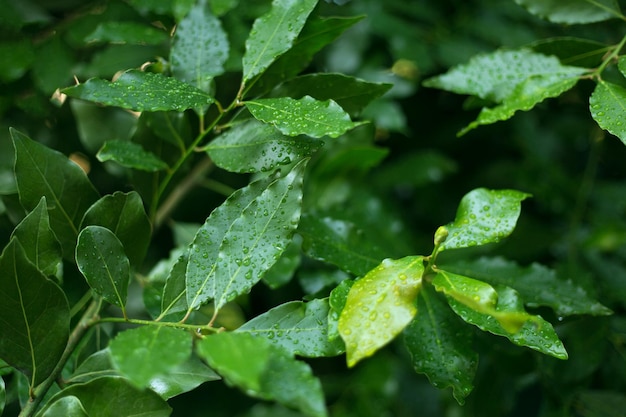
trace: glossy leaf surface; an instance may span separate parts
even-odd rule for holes
[[[517,4],[522,5],[531,13],[555,23],[573,24],[582,23],[590,23],[602,21],[613,18],[617,18],[621,16],[619,6],[616,0],[515,0]]]
[[[245,44],[246,50],[242,60],[243,68],[243,79],[244,83],[266,70],[278,57],[290,49],[305,23],[310,13],[317,4],[317,0],[274,0],[270,11],[257,19],[254,23],[249,36]]]
[[[355,281],[351,279],[343,279],[331,292],[329,298],[329,304],[330,310],[328,316],[328,326],[329,340],[334,340],[340,337],[338,326],[339,319],[347,301],[349,292]]]
[[[463,197],[459,205],[454,222],[444,226],[447,230],[447,237],[439,247],[440,251],[450,249],[461,248],[497,242],[511,234],[514,229],[521,210],[521,202],[530,195],[514,190],[490,190],[479,188],[470,192]]]
[[[430,286],[426,286],[419,293],[417,299],[417,315],[404,331],[404,342],[411,356],[412,364],[416,372],[425,374],[433,385],[440,388],[452,387],[455,400],[462,404],[473,388],[473,381],[478,365],[478,354],[473,350],[472,345],[473,336],[471,327],[466,325],[450,308]]]
[[[284,134],[290,136],[306,135],[316,138],[320,138],[324,136],[337,137],[363,123],[357,122],[352,122],[349,115],[334,100],[318,101],[308,95],[296,100],[288,97],[261,99],[246,101],[245,105],[255,118],[262,121],[273,125]]]
[[[387,259],[354,283],[349,292],[346,304],[339,317],[338,328],[341,336],[346,344],[347,360],[348,366],[352,367],[359,361],[373,354],[396,337],[412,320],[416,313],[415,300],[421,286],[422,274],[424,270],[423,257],[419,256],[410,256],[397,260]]]
[[[105,227],[97,226],[88,226],[81,231],[76,248],[76,264],[91,288],[108,302],[124,309],[130,276],[130,263],[125,254],[123,246],[115,234]]]
[[[293,137],[283,135],[273,126],[252,119],[235,125],[208,144],[206,150],[214,162],[220,167],[233,172],[262,172],[272,170],[281,165],[286,165],[309,156],[322,146],[323,142],[303,136]]]
[[[242,389],[249,395],[264,399],[274,400],[284,405],[297,409],[307,416],[320,417],[327,415],[320,383],[318,379],[314,377],[308,364],[294,359],[290,354],[266,340],[243,333],[220,333],[205,338],[197,346],[199,354],[228,382]]]
[[[74,396],[67,396],[57,400],[48,407],[46,411],[41,417],[54,417],[58,416],[71,417],[89,417],[78,398]]]
[[[0,341],[0,358],[28,376],[31,386],[35,386],[47,378],[61,357],[69,336],[70,311],[66,297],[59,287],[42,275],[27,258],[18,240],[14,237],[5,248],[0,258],[0,324],[3,332]]]
[[[95,30],[85,37],[85,42],[103,42],[121,44],[125,43],[134,44],[158,44],[167,41],[169,37],[164,30],[160,30],[153,26],[131,22],[117,22],[112,21],[108,22],[103,22],[98,25]]]
[[[618,85],[600,80],[589,99],[591,115],[601,128],[618,137],[622,142],[626,144],[626,126],[623,121],[624,115],[626,112],[626,88]]]
[[[113,161],[125,167],[150,172],[154,172],[167,169],[168,165],[154,154],[146,150],[140,145],[136,143],[124,140],[112,140],[106,142],[96,155],[99,161],[103,162],[108,161]]]
[[[210,95],[195,87],[171,77],[167,77],[163,75],[135,70],[129,70],[121,74],[113,83],[107,80],[94,78],[72,87],[65,88],[61,91],[68,96],[105,105],[114,106],[136,111],[164,111],[173,110],[182,111],[188,109],[201,107],[210,104],[214,101]]]
[[[292,301],[278,306],[256,317],[237,329],[237,332],[242,332],[261,337],[293,354],[308,357],[324,357],[338,355],[343,352],[343,344],[338,341],[333,342],[329,341],[327,319],[329,312],[328,299],[315,299],[309,302]]]

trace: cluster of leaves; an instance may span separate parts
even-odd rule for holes
[[[413,256],[427,239],[412,239],[400,210],[389,205],[381,189],[424,186],[454,171],[454,163],[440,152],[419,152],[367,176],[390,152],[375,143],[391,131],[409,131],[395,98],[408,96],[425,51],[410,55],[388,36],[397,59],[390,72],[375,72],[364,64],[356,77],[335,58],[359,32],[363,17],[332,17],[324,11],[345,13],[347,9],[311,0],[276,0],[251,7],[232,0],[162,2],[131,0],[88,6],[54,25],[38,44],[15,40],[20,32],[55,20],[44,8],[6,5],[13,22],[3,47],[12,63],[0,65],[0,74],[14,100],[26,90],[41,107],[35,117],[49,117],[69,107],[77,132],[76,147],[57,146],[73,154],[69,157],[43,144],[45,127],[30,128],[19,116],[6,141],[1,168],[2,215],[11,226],[0,259],[0,320],[3,330],[0,346],[0,409],[19,410],[25,416],[171,415],[179,410],[189,416],[198,404],[184,407],[176,401],[201,389],[203,383],[220,379],[251,397],[276,403],[245,411],[249,415],[341,415],[360,412],[343,410],[351,400],[331,398],[338,390],[317,375],[314,359],[346,355],[348,368],[379,352],[363,364],[389,361],[384,348],[402,341],[410,357],[401,366],[426,375],[433,387],[450,388],[456,401],[463,405],[481,376],[478,351],[485,331],[558,360],[569,355],[548,317],[605,316],[612,312],[594,299],[594,290],[578,280],[565,280],[538,262],[526,267],[500,256],[475,256],[514,232],[526,192],[477,188],[463,196],[453,221],[436,229],[432,253]],[[581,79],[596,81],[588,106],[597,125],[626,141],[620,115],[626,92],[621,74],[610,74],[613,62],[624,72],[620,53],[626,38],[616,45],[559,37],[520,48],[480,54],[423,84],[470,96],[484,109],[461,133],[500,121],[574,89]],[[518,0],[530,13],[559,23],[589,23],[624,17],[615,1],[562,3]],[[261,284],[289,297],[248,315]],[[77,74],[79,82],[54,93],[61,109],[52,109],[41,98],[68,82],[68,74]],[[351,7],[372,15],[374,23],[390,15],[372,9],[383,2],[369,1]],[[341,71],[315,73],[314,57]],[[74,67],[73,51],[82,51],[92,62]],[[161,243],[167,225],[174,235],[173,244]],[[297,279],[306,297],[287,290]],[[24,77],[33,77],[37,93],[24,86]],[[357,381],[368,379],[363,367],[355,368]],[[437,15],[412,11],[425,20],[437,21]],[[384,386],[383,370],[373,379]],[[191,216],[188,224],[172,219]],[[191,199],[199,184],[205,190]],[[367,390],[356,399],[365,401]]]

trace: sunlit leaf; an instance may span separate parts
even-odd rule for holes
[[[623,121],[626,114],[626,88],[615,84],[600,80],[589,99],[591,115],[601,128],[618,137],[622,142],[626,144],[626,125]]]
[[[348,114],[334,100],[318,101],[308,95],[296,100],[288,97],[261,99],[246,101],[245,105],[255,118],[262,121],[273,125],[284,134],[290,136],[306,135],[317,138],[325,136],[338,137],[364,122],[353,122]]]
[[[45,413],[42,414],[42,417],[54,417],[58,416],[71,417],[89,417],[78,398],[74,396],[67,396],[57,400],[48,407]]]
[[[266,340],[244,333],[233,333],[225,332],[210,336],[199,342],[197,346],[199,354],[229,383],[238,387],[243,390],[249,395],[259,398],[273,400],[289,407],[298,409],[305,415],[313,417],[321,417],[327,415],[324,403],[324,398],[319,380],[312,375],[312,371],[308,364],[294,359],[290,354]]]
[[[555,23],[574,24],[590,23],[602,21],[614,18],[619,18],[622,16],[617,0],[515,0],[517,4],[524,6],[531,13]]]
[[[90,34],[85,37],[85,42],[104,42],[122,44],[127,43],[145,45],[162,43],[168,39],[168,35],[165,31],[149,25],[134,22],[108,21],[99,24]]]
[[[108,161],[113,161],[125,167],[145,171],[154,172],[169,168],[167,164],[152,153],[142,148],[142,146],[136,143],[124,140],[112,140],[106,142],[96,155],[99,161],[103,162]]]
[[[343,352],[342,343],[328,341],[328,324],[327,319],[329,311],[328,299],[316,299],[309,302],[291,301],[274,308],[249,321],[239,328],[236,332],[244,332],[256,336],[261,337],[293,354],[308,357],[324,357],[338,355]]]
[[[345,306],[340,315],[338,326],[339,331],[346,345],[347,359],[348,366],[352,367],[359,361],[373,354],[396,337],[411,321],[416,313],[415,300],[422,283],[422,274],[424,269],[423,256],[410,256],[397,260],[386,259],[378,266],[369,272],[351,287]]]

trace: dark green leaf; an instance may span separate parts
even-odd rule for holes
[[[222,168],[234,172],[255,172],[272,170],[281,165],[289,164],[309,156],[321,146],[323,142],[303,136],[295,138],[283,135],[271,125],[262,123],[254,119],[237,124],[211,142],[205,149],[216,164]]]
[[[92,203],[98,199],[98,194],[82,169],[76,164],[60,153],[31,140],[19,132],[12,129],[11,134],[16,152],[15,172],[21,204],[30,212],[39,204],[41,197],[45,195],[49,210],[50,226],[61,244],[65,258],[73,256],[79,225],[83,215]]]
[[[518,291],[526,304],[530,306],[549,306],[560,316],[579,314],[606,315],[611,313],[611,311],[590,297],[585,290],[569,280],[565,281],[558,278],[553,270],[539,264],[535,263],[527,267],[521,267],[515,263],[501,258],[481,258],[473,261],[461,261],[450,264],[438,265],[443,269],[454,273],[472,277],[486,282],[492,285],[508,286]]]
[[[14,230],[12,236],[16,237],[22,245],[26,256],[37,268],[40,271],[46,275],[54,275],[58,266],[62,260],[62,253],[60,245],[50,227],[48,213],[48,208],[46,202],[46,198],[42,197],[39,204],[30,212]]]
[[[144,72],[136,70],[130,70],[123,73],[113,83],[103,79],[94,78],[75,86],[66,88],[61,91],[69,96],[106,105],[114,106],[137,111],[162,111],[173,110],[182,111],[188,109],[201,107],[213,103],[214,99],[206,93],[191,85],[161,74]]]
[[[245,105],[255,118],[262,121],[273,125],[284,134],[290,136],[306,135],[318,138],[325,136],[337,137],[365,122],[352,122],[349,115],[333,100],[319,101],[309,96],[305,96],[297,100],[287,97],[262,99],[246,101]]]
[[[588,68],[593,68],[600,65],[603,57],[610,48],[610,46],[599,42],[583,38],[565,37],[552,38],[544,39],[533,42],[530,46],[534,51],[545,55],[552,55],[557,56],[562,64]]]
[[[531,13],[555,23],[574,24],[580,23],[580,24],[597,22],[607,20],[613,18],[622,18],[619,6],[616,0],[515,0],[517,4],[524,6]]]
[[[55,417],[59,416],[70,417],[89,417],[78,398],[74,396],[67,396],[59,399],[50,405],[42,416],[43,417]]]
[[[377,172],[375,180],[376,184],[385,187],[402,187],[409,186],[417,188],[430,184],[439,182],[451,174],[457,171],[457,165],[453,159],[438,151],[421,149],[412,153],[403,155],[395,159],[393,164],[383,165]]]
[[[125,167],[144,171],[153,172],[168,169],[167,164],[152,153],[143,149],[141,145],[133,142],[122,140],[111,140],[105,142],[104,146],[100,149],[96,155],[99,161],[103,162],[112,160]]]
[[[153,26],[134,22],[109,21],[100,23],[90,34],[85,37],[85,42],[104,42],[120,44],[138,44],[142,45],[159,44],[164,42],[169,38],[166,32]]]
[[[190,357],[192,349],[192,342],[191,335],[186,331],[169,327],[157,326],[144,326],[120,332],[110,343],[109,347],[113,365],[136,386],[140,388],[147,387],[152,379],[161,376],[166,376],[175,368],[183,363]]]
[[[320,417],[327,415],[320,383],[318,379],[314,377],[308,364],[296,360],[284,350],[271,344],[266,340],[243,333],[228,333],[224,332],[207,337],[197,345],[199,354],[228,382],[244,390],[249,395],[264,399],[274,400],[284,405],[297,409],[307,416]]]
[[[92,289],[107,301],[124,309],[130,276],[130,265],[122,244],[112,231],[104,227],[98,226],[88,226],[81,231],[76,248],[76,264]]]
[[[352,367],[359,361],[373,354],[396,337],[412,320],[416,313],[415,299],[422,285],[422,274],[424,269],[423,256],[410,256],[398,260],[384,259],[382,263],[352,285],[344,308],[341,313],[338,324],[339,331],[346,345],[347,359],[348,366]]]
[[[29,41],[25,40],[24,41],[8,42],[0,42],[0,81],[7,83],[21,78],[28,70],[35,60],[35,55],[33,47]]]
[[[137,128],[138,120],[134,114],[123,109],[111,107],[105,107],[89,102],[78,100],[70,100],[70,107],[76,120],[76,126],[82,144],[90,153],[95,153],[104,145],[106,141],[121,140],[129,140]]]
[[[0,377],[0,414],[1,416],[3,412],[5,407],[6,399],[6,390],[5,386],[4,379]]]
[[[184,251],[172,265],[166,279],[161,300],[161,316],[187,311],[188,307],[186,295],[186,272],[188,267],[189,255],[189,251]]]
[[[576,410],[576,414],[581,417],[619,417],[623,414],[623,410],[626,409],[626,395],[616,392],[595,390],[585,390],[576,394],[572,408]]]
[[[294,235],[293,239],[288,245],[283,253],[276,263],[263,275],[262,281],[274,290],[288,283],[293,277],[296,270],[300,264],[301,260],[301,253],[302,239],[300,235]]]
[[[351,279],[344,279],[331,291],[329,299],[329,306],[330,308],[328,316],[328,338],[332,341],[340,337],[338,326],[340,315],[344,308],[347,300],[350,289],[355,281]]]
[[[329,307],[327,299],[316,299],[309,302],[292,301],[271,309],[249,321],[239,328],[236,332],[244,332],[256,336],[261,337],[293,354],[308,357],[325,357],[339,355],[344,351],[341,341],[330,342],[328,336],[328,320]]]
[[[470,192],[463,197],[459,205],[454,222],[444,226],[447,230],[447,237],[439,247],[440,251],[498,242],[512,233],[514,229],[521,210],[521,201],[531,195],[514,190],[490,190],[479,188]]]
[[[27,258],[18,240],[14,237],[5,248],[0,258],[0,324],[3,333],[0,339],[0,358],[29,377],[31,388],[47,378],[57,364],[65,348],[69,335],[70,312],[67,300],[63,292],[58,286],[41,274]]]
[[[204,91],[210,91],[212,78],[225,72],[223,66],[228,57],[229,47],[228,39],[219,19],[214,16],[205,1],[199,1],[178,25],[173,39],[170,58],[173,75],[177,78],[194,86]]]
[[[411,356],[413,366],[417,372],[426,374],[432,384],[439,388],[452,387],[455,398],[461,405],[473,389],[473,381],[478,365],[478,355],[472,348],[472,342],[473,336],[471,328],[458,318],[440,297],[429,286],[425,286],[419,293],[417,299],[417,315],[408,327],[404,330],[405,344]]]
[[[81,224],[81,228],[91,225],[96,225],[104,227],[112,231],[122,244],[127,255],[132,265],[139,266],[147,251],[150,242],[151,232],[151,226],[140,197],[135,191],[127,193],[118,192],[103,197],[91,206],[85,214]]]
[[[108,348],[95,352],[84,360],[67,381],[70,384],[84,383],[105,376],[121,376],[120,372],[114,368],[111,361],[110,352]]]
[[[270,11],[257,19],[254,23],[248,39],[246,41],[246,50],[242,60],[243,66],[243,79],[244,83],[263,72],[281,55],[290,49],[303,27],[310,13],[317,4],[317,0],[274,0]]]
[[[60,37],[54,36],[46,42],[38,46],[36,53],[37,58],[33,64],[33,77],[36,84],[40,90],[47,94],[51,95],[59,86],[66,85],[72,81],[71,77],[72,73],[73,59],[72,52],[67,45],[62,42]]]
[[[626,112],[626,89],[621,86],[600,80],[590,97],[590,111],[593,118],[598,124],[603,129],[618,137],[622,142],[626,144],[626,124],[624,124],[623,119]]]

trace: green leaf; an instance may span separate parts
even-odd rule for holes
[[[439,251],[450,249],[461,248],[497,242],[511,234],[514,229],[521,210],[521,201],[531,195],[514,190],[490,190],[479,188],[470,192],[463,197],[459,205],[454,222],[444,226],[447,230],[447,237],[439,247]]]
[[[144,326],[128,330],[121,332],[110,342],[109,347],[113,365],[136,386],[140,388],[146,387],[153,378],[164,375],[168,375],[170,371],[187,360],[191,356],[192,346],[191,335],[186,331],[169,327],[157,326]]]
[[[492,285],[505,286],[513,288],[518,291],[526,304],[532,307],[543,306],[549,306],[560,316],[566,316],[578,314],[606,315],[611,314],[610,310],[591,298],[583,288],[575,284],[570,280],[562,280],[558,278],[553,270],[539,264],[535,263],[527,267],[522,267],[511,261],[501,258],[481,258],[473,261],[460,261],[449,264],[438,265],[440,268],[454,273],[472,277],[486,282]]]
[[[514,289],[507,287],[499,287],[497,294],[494,288],[481,281],[444,271],[439,271],[432,282],[435,288],[446,295],[450,306],[463,320],[478,327],[482,330],[506,337],[516,345],[525,346],[551,356],[561,359],[567,359],[568,355],[550,323],[538,316],[528,314],[523,307],[523,303]]]
[[[18,131],[11,129],[11,135],[16,152],[15,173],[21,203],[27,211],[32,211],[39,203],[43,195],[48,203],[50,226],[61,244],[65,258],[73,256],[80,222],[84,213],[95,200],[99,197],[97,192],[81,168],[59,152],[50,149],[30,139]]]
[[[461,405],[473,389],[472,382],[476,373],[478,364],[478,355],[472,348],[472,342],[473,336],[471,328],[458,318],[440,297],[429,286],[425,286],[417,296],[417,315],[404,331],[404,338],[405,344],[411,356],[411,361],[416,372],[425,374],[433,385],[440,388],[451,387],[455,398]]]
[[[111,361],[110,352],[107,347],[92,354],[82,362],[67,381],[68,384],[84,383],[106,376],[121,376],[120,372],[114,368]]]
[[[58,266],[62,261],[62,253],[60,245],[50,227],[46,201],[46,197],[42,197],[39,204],[18,224],[12,234],[12,237],[16,237],[23,246],[25,256],[36,266],[36,268],[46,275],[54,275]]]
[[[423,257],[419,256],[409,256],[398,260],[384,259],[381,264],[369,272],[361,279],[356,281],[350,290],[345,306],[340,315],[338,327],[341,336],[346,344],[347,360],[348,366],[352,367],[359,361],[373,354],[396,337],[412,320],[416,313],[415,299],[422,285],[422,274],[424,270]]]
[[[341,341],[330,342],[328,336],[328,321],[329,307],[327,299],[315,299],[309,302],[293,301],[278,306],[256,317],[237,329],[237,332],[245,332],[257,337],[261,337],[293,354],[308,357],[327,357],[341,354],[344,350]]]
[[[75,86],[66,88],[60,91],[68,96],[101,104],[119,107],[136,111],[162,111],[173,110],[182,111],[188,109],[201,107],[213,103],[214,99],[209,95],[193,86],[171,77],[167,77],[161,74],[144,72],[136,70],[128,70],[120,75],[113,83],[103,79],[93,78]]]
[[[187,300],[190,310],[196,308],[209,299],[214,299],[216,312],[229,301],[248,291],[277,260],[291,240],[300,218],[304,169],[308,160],[302,160],[288,174],[272,182],[255,198],[246,205],[236,208],[231,222],[220,240],[212,240],[208,230],[212,227],[202,227],[192,245],[186,279],[187,287]],[[210,249],[206,246],[219,244],[217,259],[207,254],[209,250],[215,253],[215,248]],[[221,215],[215,222],[223,220]]]
[[[153,172],[168,169],[168,165],[151,152],[144,150],[142,146],[136,143],[125,140],[110,140],[105,142],[103,146],[98,152],[96,156],[99,161],[103,162],[112,160],[125,167],[149,172]]]
[[[187,311],[188,307],[186,295],[186,272],[188,267],[189,255],[189,251],[185,250],[173,264],[166,279],[161,300],[161,316]]]
[[[392,87],[392,84],[386,83],[379,83],[369,82],[342,74],[334,73],[318,73],[304,75],[290,80],[284,83],[272,93],[275,97],[288,96],[297,99],[307,95],[319,100],[333,100],[352,116],[358,115],[370,102],[380,97]]]
[[[297,233],[289,243],[280,257],[272,267],[266,271],[262,278],[263,282],[272,289],[276,289],[290,282],[301,262],[302,254],[301,248],[302,246],[302,238]]]
[[[532,43],[530,46],[533,51],[546,55],[553,55],[559,58],[560,62],[567,65],[573,65],[579,67],[591,68],[598,67],[602,62],[603,57],[611,47],[607,44],[588,39],[572,37],[557,37],[553,38],[542,39]]]
[[[329,136],[335,138],[360,125],[365,122],[352,122],[349,115],[333,100],[319,101],[309,96],[305,96],[297,100],[288,97],[261,99],[246,101],[245,105],[255,118],[262,121],[273,125],[284,134],[290,136],[306,135],[318,138]]]
[[[81,228],[92,225],[102,226],[112,231],[122,244],[131,264],[139,267],[150,245],[151,225],[147,216],[140,196],[135,192],[123,193],[118,191],[113,194],[102,197],[88,209],[83,218]]]
[[[159,394],[162,398],[166,400],[187,392],[191,391],[205,382],[222,379],[216,373],[203,362],[195,356],[191,356],[188,360],[176,366],[168,371],[167,375],[156,376],[151,379],[148,386],[152,390]]]
[[[5,407],[6,399],[6,390],[5,386],[4,379],[0,377],[0,414],[1,416],[3,412]]]
[[[619,6],[616,0],[515,0],[516,3],[524,7],[531,13],[555,23],[574,24],[581,24],[598,22],[614,18],[622,18]]]
[[[377,246],[373,240],[354,224],[348,221],[314,214],[304,214],[298,227],[298,232],[303,238],[303,248],[306,254],[313,258],[334,264],[345,271],[361,276],[376,267],[385,257],[385,252]]]
[[[19,79],[28,71],[35,60],[36,56],[31,43],[28,39],[23,41],[7,42],[0,42],[0,82],[7,83]]]
[[[0,358],[29,377],[31,388],[39,384],[48,377],[57,364],[65,348],[69,335],[70,313],[68,303],[63,292],[58,286],[41,274],[27,258],[18,240],[14,237],[5,248],[0,258],[0,324],[3,332],[0,341]]]
[[[124,312],[130,275],[130,263],[124,252],[123,245],[112,231],[104,227],[98,226],[88,226],[81,231],[76,248],[76,264],[92,289],[110,303],[121,307]]]
[[[121,44],[128,44],[150,45],[159,44],[167,41],[169,37],[165,31],[149,25],[134,22],[114,21],[106,21],[98,24],[94,31],[85,37],[85,42],[103,42]]]
[[[281,55],[290,49],[303,27],[310,13],[317,4],[317,0],[274,0],[269,12],[255,20],[248,39],[245,44],[246,49],[242,60],[243,68],[243,83],[262,73]]]
[[[238,123],[209,143],[205,149],[217,166],[232,172],[255,172],[272,170],[281,165],[286,165],[309,156],[322,146],[323,142],[303,136],[295,138],[283,135],[272,126],[252,119],[241,123]]]
[[[626,144],[626,126],[623,122],[624,115],[626,114],[626,89],[621,86],[600,80],[594,90],[590,97],[590,111],[593,118],[598,124],[603,129],[618,137],[622,142]]]
[[[37,59],[33,62],[32,75],[36,85],[43,92],[51,96],[58,87],[72,82],[72,78],[74,62],[73,52],[62,40],[60,36],[54,36],[37,46],[36,53]]]
[[[42,417],[55,417],[59,416],[72,417],[89,417],[78,398],[74,396],[67,396],[57,400],[48,407],[45,413],[42,414]]]
[[[172,44],[170,60],[173,76],[204,91],[210,91],[212,78],[224,72],[224,64],[228,58],[229,44],[227,36],[222,28],[220,20],[211,13],[211,8],[203,1],[199,1],[190,11],[183,20],[178,23]]]
[[[255,337],[245,333],[229,333],[225,332],[210,336],[199,342],[197,346],[199,354],[229,383],[242,389],[249,395],[263,399],[274,400],[286,406],[297,409],[305,415],[313,417],[321,417],[327,415],[324,403],[323,394],[319,380],[312,375],[312,371],[308,364],[296,360],[284,350],[271,344],[267,340]]]
[[[328,335],[330,342],[340,337],[338,326],[340,315],[346,304],[349,292],[355,281],[351,279],[343,279],[331,292],[329,298],[329,306],[330,308],[328,316]]]
[[[72,385],[64,389],[52,397],[42,411],[44,415],[56,402],[65,397],[75,397],[79,399],[84,409],[89,417],[135,417],[139,416],[154,417],[169,417],[171,409],[165,400],[151,390],[142,390],[133,386],[129,381],[123,378],[111,376],[96,378],[86,383]]]

